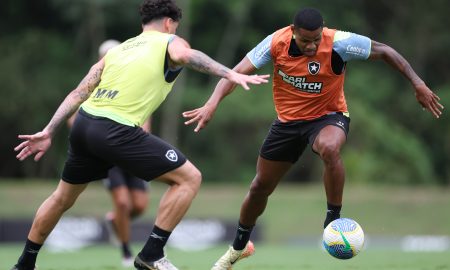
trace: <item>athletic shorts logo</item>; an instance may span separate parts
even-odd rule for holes
[[[167,159],[173,162],[176,162],[178,159],[178,157],[175,151],[171,149],[172,150],[168,150],[165,155]]]
[[[315,75],[318,74],[318,73],[320,69],[320,63],[316,61],[312,61],[308,63],[308,70],[311,75]]]

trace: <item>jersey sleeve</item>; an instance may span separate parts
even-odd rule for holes
[[[365,36],[343,31],[336,31],[334,38],[333,45],[333,49],[337,52],[344,62],[347,62],[351,60],[366,60],[370,56],[371,48],[371,39]]]
[[[250,61],[255,67],[259,69],[260,68],[272,60],[271,51],[271,46],[273,35],[274,34],[272,34],[268,36],[254,48],[246,55]]]

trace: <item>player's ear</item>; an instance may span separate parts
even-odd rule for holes
[[[165,17],[163,20],[163,24],[164,26],[165,32],[169,32],[171,28],[170,29],[171,24],[173,21],[174,20],[169,17]]]
[[[293,33],[292,39],[295,39],[295,28],[293,24],[291,24],[290,27]]]

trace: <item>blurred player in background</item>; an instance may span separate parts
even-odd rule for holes
[[[130,234],[131,220],[143,214],[149,202],[147,191],[148,183],[144,180],[134,176],[120,168],[115,166],[108,171],[108,177],[103,181],[107,189],[110,191],[114,206],[114,210],[105,214],[105,221],[108,232],[110,242],[115,245],[120,246],[122,255],[122,264],[125,268],[133,266],[134,257],[133,257],[130,246]],[[112,39],[104,41],[98,48],[99,60],[104,57],[109,50],[119,45],[119,41]],[[148,120],[142,125],[142,129],[147,132],[151,132],[151,115]],[[71,128],[75,119],[76,113],[67,120],[69,128]]]
[[[234,70],[248,75],[271,61],[274,67],[273,80],[273,98],[278,117],[273,123],[260,151],[257,163],[257,173],[245,198],[241,208],[239,224],[234,242],[227,252],[214,265],[213,270],[229,270],[237,260],[252,255],[253,245],[249,240],[251,232],[258,218],[265,210],[269,197],[285,174],[298,159],[308,144],[317,155],[322,159],[324,166],[323,178],[327,201],[327,210],[324,227],[334,220],[340,217],[345,176],[343,163],[339,152],[346,141],[350,120],[344,95],[344,82],[346,63],[352,60],[383,60],[404,75],[411,83],[415,90],[416,99],[423,108],[431,112],[434,117],[439,118],[443,107],[439,102],[439,97],[431,91],[401,55],[390,47],[364,36],[323,27],[323,17],[317,9],[305,8],[296,14],[293,25],[285,27],[268,36],[244,57]],[[197,122],[196,133],[211,120],[220,101],[234,89],[235,83],[222,79],[217,85],[213,94],[203,107],[182,114],[187,118],[186,124]]]
[[[141,126],[166,98],[183,66],[205,73],[215,75],[225,78],[248,89],[248,84],[259,84],[267,82],[268,75],[256,75],[250,76],[238,73],[218,63],[200,51],[191,49],[187,41],[175,35],[181,16],[181,11],[172,0],[144,0],[140,7],[140,12],[143,32],[108,51],[107,55],[93,65],[88,73],[76,88],[68,94],[44,129],[34,135],[18,135],[24,141],[15,148],[18,153],[17,158],[22,161],[31,156],[37,161],[47,152],[58,127],[80,108],[70,132],[68,157],[65,164],[61,179],[55,191],[42,204],[36,214],[21,256],[12,270],[34,270],[39,250],[65,211],[69,209],[87,186],[89,182],[106,178],[109,169],[114,166],[118,166],[130,173],[147,181],[155,179],[168,185],[168,189],[161,198],[154,226],[146,243],[135,259],[134,264],[137,269],[178,270],[165,256],[164,248],[173,230],[186,213],[198,191],[202,180],[200,171],[177,149],[161,139],[144,131]]]

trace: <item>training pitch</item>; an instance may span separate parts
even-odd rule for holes
[[[238,263],[233,270],[278,270],[282,269],[291,270],[327,270],[331,269],[336,270],[345,269],[360,270],[387,270],[397,269],[420,270],[450,270],[449,252],[403,252],[399,250],[377,248],[364,250],[355,258],[348,260],[339,260],[330,256],[317,245],[308,248],[289,245],[261,244],[256,244],[256,252],[253,256]],[[120,264],[119,252],[117,248],[107,245],[101,245],[85,248],[76,252],[51,253],[45,249],[41,251],[38,261],[39,270],[112,270],[125,269]],[[167,255],[180,270],[193,270],[210,269],[215,260],[220,257],[227,247],[223,245],[200,251],[184,251],[168,248]],[[0,245],[0,269],[9,269],[14,264],[22,249],[22,245]],[[140,245],[132,246],[136,252]]]

